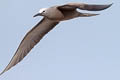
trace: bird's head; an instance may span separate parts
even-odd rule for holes
[[[49,8],[41,8],[37,14],[32,17],[43,16],[45,16],[46,12],[47,14],[47,9]]]

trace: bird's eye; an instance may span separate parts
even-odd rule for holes
[[[44,10],[43,12],[45,12]]]

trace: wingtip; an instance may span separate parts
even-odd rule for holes
[[[3,70],[0,74],[0,76],[7,71],[5,70]]]
[[[110,4],[104,5],[102,9],[101,7],[101,10],[104,10],[112,6],[114,4],[112,3]]]
[[[114,3],[110,3],[112,4],[108,4],[108,8],[112,6]]]
[[[0,73],[0,77],[4,72],[4,71]]]
[[[103,8],[102,6],[100,10],[104,10],[112,6],[113,4],[112,2],[111,4],[103,5]],[[98,9],[98,11],[99,11],[99,10]]]

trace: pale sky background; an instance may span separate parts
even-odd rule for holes
[[[79,18],[63,22],[62,22],[58,25],[42,39],[40,43],[35,46],[32,50],[24,59],[24,60],[14,67],[7,72],[0,76],[0,80],[120,80],[120,1],[118,0],[0,0],[0,73],[4,69],[11,59],[21,41],[27,32],[43,18],[41,17],[33,18],[32,16],[38,12],[40,8],[49,7],[55,5],[64,4],[70,2],[83,2],[87,3],[108,4],[113,3],[115,4],[108,9],[103,11],[96,12],[92,12],[95,13],[100,13],[101,15],[93,17],[85,18]]]

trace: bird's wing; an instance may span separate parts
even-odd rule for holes
[[[60,6],[58,6],[58,9],[61,10],[76,10],[74,9],[78,8],[82,10],[94,11],[98,11],[103,10],[108,8],[113,4],[105,5],[101,5],[91,4],[77,3],[70,3]]]
[[[43,19],[41,20],[43,21],[41,21],[32,29],[28,32],[20,44],[16,52],[12,58],[10,62],[0,75],[7,71],[21,61],[30,51],[42,38],[46,33],[47,33],[58,24],[58,22],[54,22],[45,18]]]

